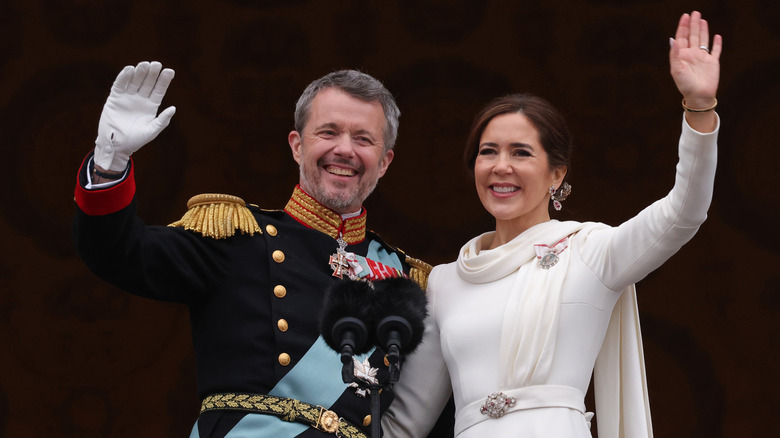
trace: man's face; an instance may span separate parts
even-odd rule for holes
[[[393,158],[393,151],[384,151],[384,128],[386,123],[383,108],[379,102],[366,102],[353,97],[338,89],[328,88],[319,92],[312,101],[308,120],[301,133],[293,130],[287,137],[294,157],[300,168],[300,187],[322,204],[341,214],[358,211],[379,180],[384,174]]]

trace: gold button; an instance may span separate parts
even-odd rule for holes
[[[281,353],[278,357],[279,362],[282,366],[286,366],[290,364],[291,360],[290,355],[286,353]]]
[[[364,417],[363,422],[363,426],[369,426],[371,423],[372,418],[371,415],[368,415]]]
[[[389,367],[390,365],[389,360],[387,355],[385,355],[384,358],[384,365]]]
[[[286,320],[284,319],[279,319],[277,323],[277,325],[280,331],[285,332],[288,330],[288,324]]]
[[[287,292],[285,287],[282,285],[279,285],[275,286],[273,291],[275,296],[279,298],[281,298],[285,297]]]
[[[278,263],[282,263],[285,259],[285,255],[283,251],[279,250],[275,250],[272,254],[272,257],[274,261]]]
[[[278,232],[276,227],[270,224],[266,226],[266,231],[268,235],[272,236],[276,236]]]

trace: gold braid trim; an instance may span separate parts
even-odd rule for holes
[[[343,221],[342,239],[350,245],[364,241],[366,232],[366,215],[364,210],[360,215],[343,220],[339,214],[321,204],[314,198],[302,190],[300,186],[296,186],[284,209],[288,214],[306,226],[315,229],[337,239]]]
[[[201,194],[191,197],[187,204],[188,209],[181,219],[170,224],[171,227],[182,227],[187,230],[195,231],[206,237],[221,239],[233,236],[238,229],[242,234],[254,235],[256,233],[263,234],[252,213],[246,206],[245,202],[240,197],[223,194]]]
[[[368,437],[355,426],[333,412],[322,407],[294,399],[269,395],[259,394],[223,393],[208,396],[202,401],[201,412],[214,410],[235,410],[276,416],[287,422],[299,422],[322,431],[346,438],[366,438]]]
[[[429,264],[421,260],[411,257],[407,255],[405,260],[411,267],[409,277],[414,281],[425,291],[427,288],[428,277],[433,267]]]

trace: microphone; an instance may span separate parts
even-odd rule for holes
[[[425,326],[424,321],[427,314],[427,300],[424,292],[413,280],[402,278],[391,278],[369,282],[344,279],[336,283],[326,291],[320,323],[320,331],[327,345],[341,354],[343,383],[350,383],[354,381],[353,355],[368,353],[375,344],[386,353],[388,364],[388,384],[397,383],[400,376],[400,360],[402,355],[412,353],[421,342]],[[381,434],[380,429],[381,418],[380,397],[381,387],[375,382],[369,384],[371,394],[372,436],[377,437]]]
[[[424,321],[427,315],[427,299],[425,293],[416,282],[407,278],[398,277],[380,280],[374,282],[375,295],[374,312],[377,322],[374,342],[385,351],[390,367],[390,383],[397,383],[400,373],[400,358],[413,352],[421,343],[425,327]]]
[[[370,283],[345,279],[337,282],[327,290],[324,298],[320,323],[320,332],[327,345],[341,355],[342,369],[342,380],[346,383],[351,383],[354,379],[354,373],[353,356],[367,353],[374,347],[369,340],[369,326],[373,326],[373,302],[375,298],[375,292]]]

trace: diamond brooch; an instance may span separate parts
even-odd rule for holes
[[[480,408],[480,413],[488,416],[492,418],[499,418],[506,414],[510,408],[514,407],[516,403],[516,399],[514,397],[508,396],[501,392],[493,393],[488,396],[485,402]]]

